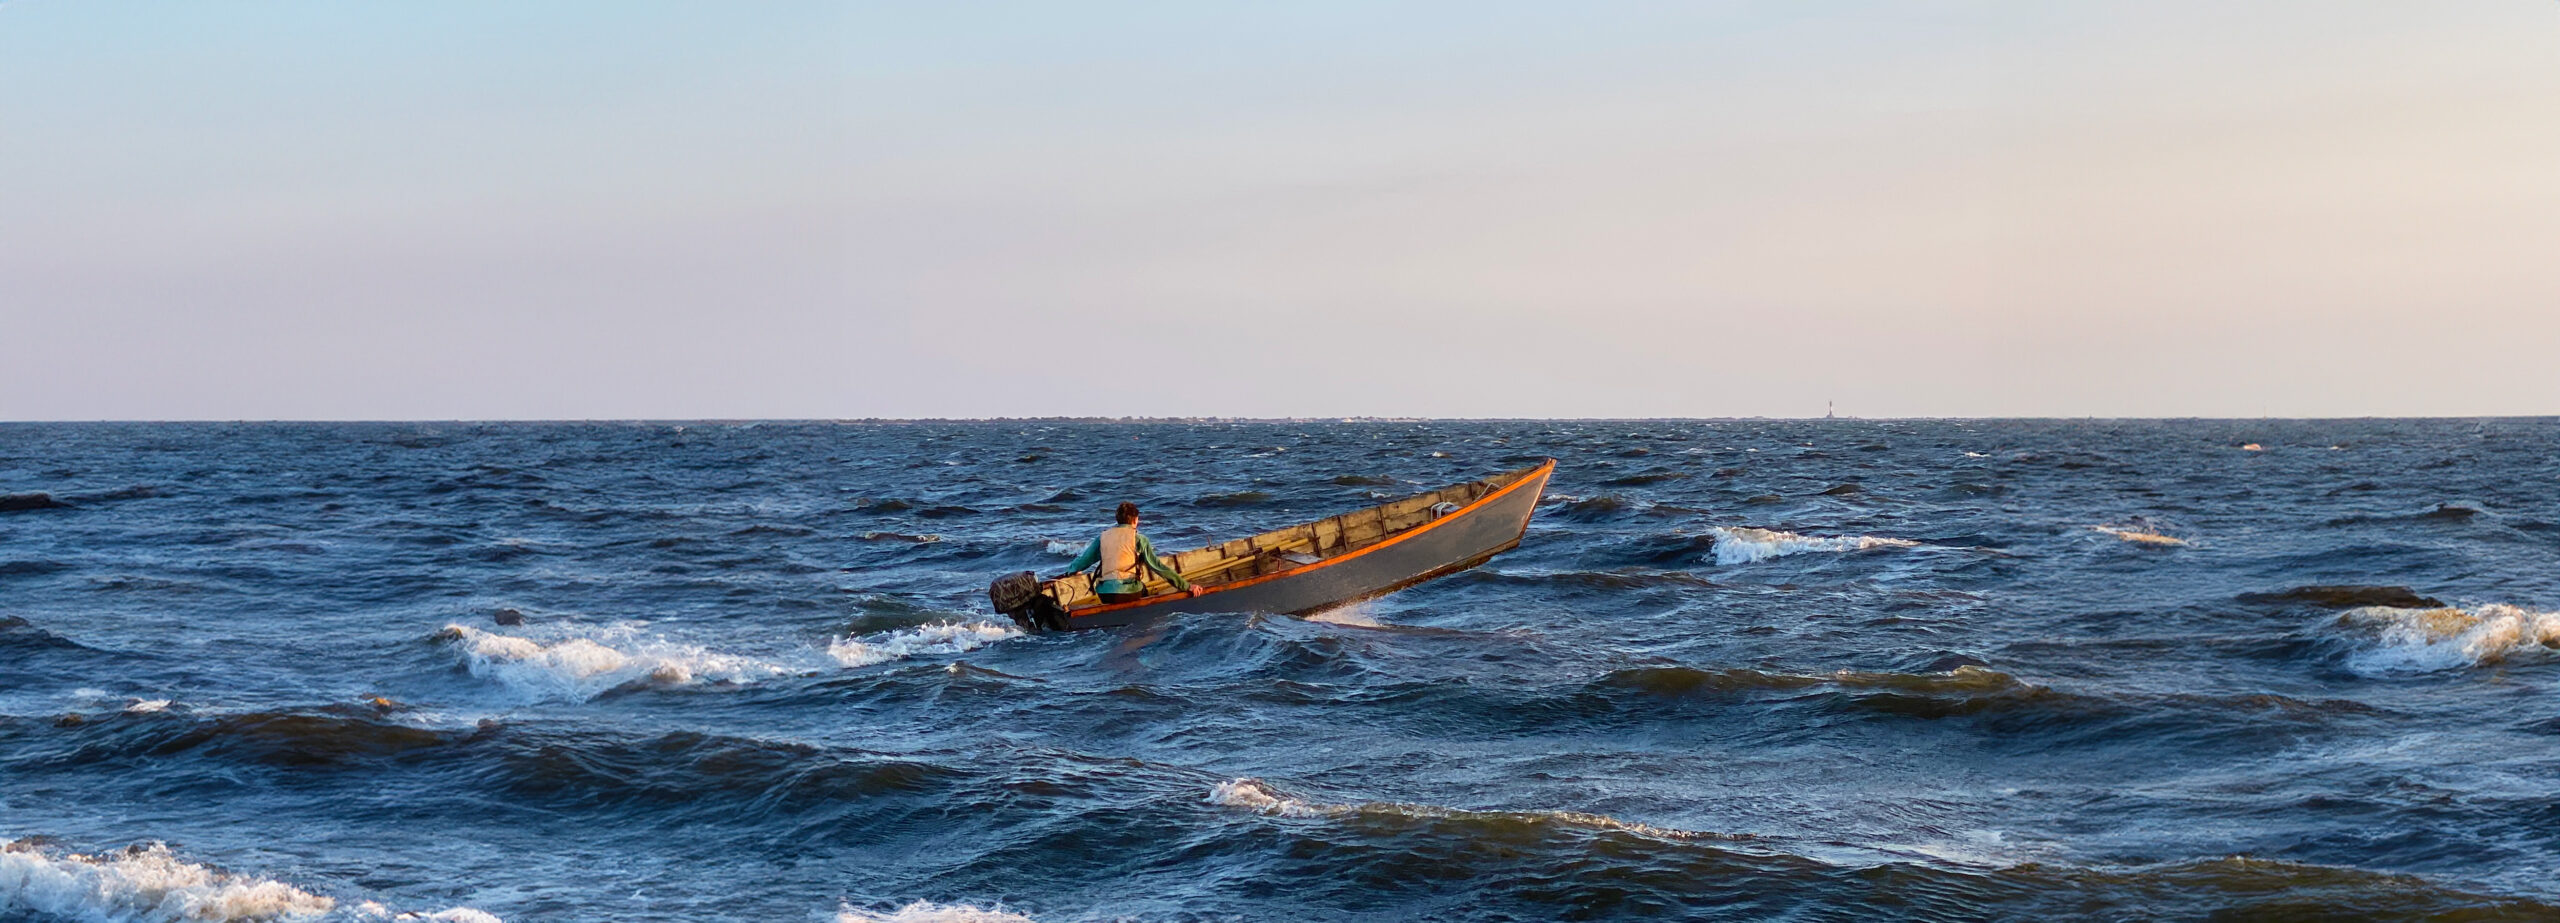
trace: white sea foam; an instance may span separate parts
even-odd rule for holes
[[[967,904],[944,905],[920,900],[892,911],[882,912],[845,908],[835,918],[836,923],[1035,923],[1030,917],[1004,910],[1000,905],[990,909]]]
[[[223,872],[176,858],[163,844],[154,843],[98,855],[52,854],[19,840],[0,844],[0,911],[30,912],[39,916],[102,923],[310,920],[331,912],[335,901],[277,881]]]
[[[148,713],[162,711],[170,707],[174,702],[169,699],[161,699],[145,700],[137,698],[125,707],[124,711],[130,713]]]
[[[827,653],[845,668],[862,667],[923,655],[954,654],[968,651],[1023,633],[1013,626],[982,622],[955,622],[931,624],[855,638],[840,638],[830,642]]]
[[[2146,528],[2138,528],[2107,526],[2091,526],[2093,531],[2113,536],[2127,542],[2150,547],[2182,547],[2192,545],[2188,540],[2163,534]]]
[[[1206,799],[1209,803],[1246,809],[1265,814],[1288,817],[1316,817],[1335,816],[1356,810],[1356,806],[1314,803],[1282,795],[1255,779],[1243,778],[1215,784]]]
[[[1389,627],[1378,621],[1368,613],[1369,603],[1364,601],[1331,608],[1307,617],[1308,621],[1347,626],[1371,628],[1382,628]]]
[[[616,687],[642,682],[663,685],[682,685],[703,682],[746,682],[799,671],[758,659],[709,651],[700,646],[638,636],[629,628],[604,630],[598,637],[571,636],[548,642],[457,625],[447,625],[441,634],[462,652],[471,674],[495,680],[525,697],[583,702]]]
[[[1715,537],[1713,552],[1719,566],[1756,562],[1782,556],[1808,552],[1844,552],[1895,547],[1915,547],[1921,543],[1907,540],[1869,536],[1845,536],[1839,537],[1805,536],[1790,532],[1744,527],[1717,527],[1709,530]]]
[[[1044,550],[1050,555],[1071,557],[1080,554],[1086,544],[1050,539],[1044,544]]]
[[[2341,613],[2336,624],[2357,634],[2366,647],[2348,658],[2347,666],[2358,673],[2375,674],[2447,670],[2493,664],[2518,656],[2560,648],[2560,612],[2540,611],[2494,602],[2469,608],[2410,609],[2386,607],[2363,607]]]

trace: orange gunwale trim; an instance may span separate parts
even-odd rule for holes
[[[1445,523],[1455,521],[1515,491],[1534,480],[1542,481],[1551,473],[1557,462],[1553,457],[1509,484],[1449,514],[1405,530],[1376,543],[1347,553],[1290,569],[1204,589],[1201,596],[1307,573],[1350,560],[1425,533]],[[1152,605],[1188,597],[1181,592],[1156,595],[1132,601],[1107,604],[1068,611],[1070,619]]]

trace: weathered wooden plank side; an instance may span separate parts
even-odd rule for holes
[[[1193,549],[1161,554],[1168,565],[1196,585],[1215,587],[1291,570],[1304,565],[1283,555],[1311,555],[1327,559],[1355,552],[1436,520],[1432,508],[1446,502],[1464,506],[1540,469],[1532,468],[1427,491],[1350,512]],[[1071,609],[1099,605],[1089,574],[1075,574],[1049,583],[1051,593]],[[1141,573],[1145,593],[1151,596],[1171,594],[1171,584],[1149,571]]]
[[[1280,567],[1267,579],[1239,584],[1196,597],[1173,594],[1141,603],[1105,607],[1073,617],[1073,628],[1092,628],[1126,624],[1162,614],[1193,612],[1250,612],[1303,613],[1389,591],[1402,586],[1472,566],[1518,543],[1552,468],[1549,464],[1487,480],[1489,486],[1473,494],[1476,499],[1513,480],[1535,478],[1517,490],[1455,516],[1431,517],[1425,504],[1419,518],[1432,521],[1431,528],[1372,551],[1343,551],[1343,559],[1314,566]]]

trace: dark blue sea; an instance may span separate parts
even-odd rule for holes
[[[2300,421],[1780,421],[1144,423],[16,424],[1,426],[0,920],[1008,921],[2560,919],[2560,420]],[[1552,458],[1561,464],[1521,546],[1480,568],[1316,617],[1194,616],[1120,629],[1027,637],[985,608],[987,581],[1009,570],[1055,571],[1129,499],[1165,549],[1268,529]]]

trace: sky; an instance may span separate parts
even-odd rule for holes
[[[623,419],[1100,416],[1779,417],[1852,416],[2450,416],[2560,413],[2560,4],[2550,0],[1510,3],[616,3],[0,0],[0,419]]]

